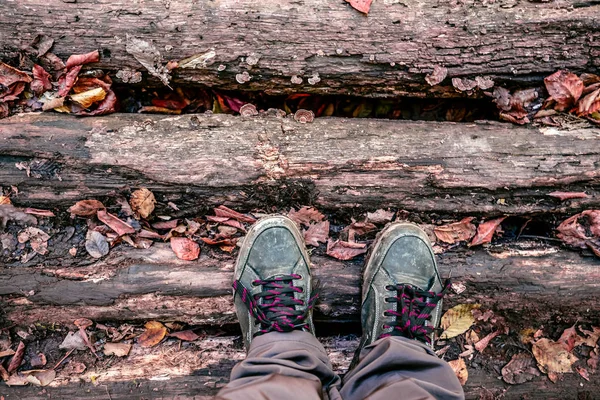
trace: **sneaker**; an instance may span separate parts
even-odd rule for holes
[[[377,237],[367,261],[363,276],[361,321],[363,334],[359,350],[381,338],[391,336],[400,336],[420,341],[432,347],[434,342],[434,333],[439,324],[442,307],[442,298],[449,286],[449,280],[442,284],[432,247],[426,233],[415,225],[406,223],[394,223],[385,228]]]
[[[241,246],[235,269],[233,287],[236,312],[241,328],[245,345],[248,350],[253,337],[270,332],[289,332],[295,330],[302,330],[314,333],[314,327],[312,319],[312,310],[317,298],[315,286],[311,275],[309,257],[303,241],[303,237],[293,221],[285,217],[275,216],[262,219],[255,223],[248,232]]]

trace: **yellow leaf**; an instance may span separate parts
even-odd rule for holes
[[[62,106],[54,108],[54,112],[55,111],[63,113],[70,113],[71,111],[69,107],[65,106]]]
[[[146,188],[141,188],[133,192],[130,200],[130,204],[134,212],[143,218],[147,218],[154,210],[154,206],[156,201],[154,196],[152,192]]]
[[[461,385],[465,385],[468,379],[468,371],[465,362],[463,358],[458,358],[460,359],[449,361],[448,363],[451,367],[452,369],[455,373]]]
[[[82,107],[87,109],[88,108],[95,103],[101,101],[106,97],[106,92],[101,87],[89,90],[76,94],[70,96],[70,98],[73,102],[77,103]]]
[[[12,204],[9,197],[5,196],[0,196],[0,205],[4,205],[8,204],[8,205]]]
[[[152,347],[160,343],[167,333],[167,329],[162,323],[155,321],[151,321],[145,324],[146,330],[142,333],[138,339],[138,343],[144,347]]]
[[[535,357],[541,371],[548,374],[553,373],[573,373],[571,365],[579,359],[567,350],[566,346],[562,343],[556,342],[546,338],[544,338],[537,341],[533,344],[532,351]]]
[[[472,314],[472,310],[480,308],[480,304],[460,304],[450,309],[442,316],[441,325],[444,330],[439,339],[450,339],[464,333],[471,327],[475,320]]]

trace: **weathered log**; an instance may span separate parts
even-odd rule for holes
[[[0,270],[0,295],[4,300],[4,314],[7,319],[20,324],[39,322],[67,323],[83,316],[97,321],[112,320],[126,320],[143,321],[154,319],[183,322],[200,325],[218,325],[236,322],[231,295],[231,278],[234,262],[233,258],[223,259],[204,255],[196,262],[181,261],[176,258],[168,245],[157,243],[148,250],[134,249],[123,246],[114,249],[106,259],[84,267],[69,266],[65,268],[61,265],[32,267],[14,266]],[[489,253],[482,250],[445,253],[438,258],[442,274],[466,285],[466,291],[459,295],[449,295],[447,306],[470,300],[530,321],[546,321],[558,314],[564,319],[577,318],[587,321],[600,321],[597,305],[600,300],[600,260],[582,257],[576,253],[550,248],[523,250],[518,246]],[[323,284],[315,320],[325,322],[355,322],[359,320],[361,262],[341,262],[328,257],[312,256],[313,271]],[[47,264],[38,259],[40,265]]]
[[[425,0],[405,2],[391,1],[374,3],[368,17],[353,9],[345,2],[257,0],[246,1],[192,2],[180,0],[120,3],[104,0],[86,1],[23,0],[0,3],[0,59],[18,62],[20,49],[32,42],[39,33],[56,38],[53,51],[65,61],[71,54],[100,49],[102,58],[97,67],[116,72],[125,68],[146,71],[126,49],[129,35],[153,44],[162,57],[164,62],[214,52],[207,62],[174,71],[174,82],[203,84],[224,89],[262,90],[272,93],[306,92],[379,96],[391,95],[465,96],[454,90],[449,79],[432,88],[423,79],[437,65],[448,67],[448,77],[473,78],[480,76],[491,78],[498,83],[542,84],[542,78],[560,69],[570,69],[576,72],[597,72],[600,65],[600,6],[596,1],[578,0],[563,0],[551,2],[487,2],[471,1],[431,3]],[[243,84],[236,82],[236,75],[245,71],[249,73],[251,80]],[[293,76],[302,77],[302,83],[292,80]]]
[[[25,114],[7,119],[0,126],[0,183],[18,186],[19,194],[13,198],[16,204],[48,207],[67,206],[84,198],[104,196],[142,185],[151,188],[162,200],[176,202],[183,209],[227,203],[244,209],[311,204],[324,209],[394,207],[419,212],[501,215],[551,211],[569,213],[582,209],[600,206],[599,187],[600,129],[553,131],[553,135],[543,135],[540,130],[497,123],[453,124],[361,119],[319,118],[310,124],[300,124],[291,119],[268,117],[247,118],[222,115],[145,116],[122,114],[86,119],[54,114]],[[562,202],[547,195],[555,190],[588,192],[589,197]],[[16,167],[17,163],[29,163],[30,173]]]

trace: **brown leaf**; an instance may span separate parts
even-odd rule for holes
[[[46,386],[52,382],[56,378],[56,374],[55,370],[51,369],[49,370],[40,370],[26,371],[22,372],[28,382],[36,386],[40,386],[42,387]]]
[[[555,191],[548,194],[549,196],[558,198],[562,201],[573,199],[586,198],[588,197],[586,193],[584,192],[567,192]]]
[[[58,89],[57,93],[59,97],[63,97],[67,96],[76,82],[79,74],[82,67],[80,65],[71,68],[68,72],[59,79],[58,85]]]
[[[576,370],[581,377],[587,381],[589,381],[589,373],[587,369],[586,368],[577,366],[578,367],[575,367]]]
[[[393,219],[394,213],[393,211],[379,209],[372,213],[368,212],[367,215],[367,221],[377,224],[384,224],[391,221]]]
[[[89,320],[91,319],[83,318],[79,318],[74,321],[74,325],[78,327],[78,328],[82,328],[84,329],[89,327],[93,325],[93,321]]]
[[[365,14],[368,14],[371,4],[373,0],[346,0],[353,8]]]
[[[10,66],[0,61],[0,85],[7,87],[19,82],[23,82],[28,83],[33,80],[24,72]],[[2,97],[2,93],[0,90],[0,97]]]
[[[520,353],[513,356],[510,362],[502,368],[502,376],[504,381],[510,384],[521,384],[531,380],[540,375],[540,373],[536,366],[535,360],[528,354],[524,353]]]
[[[108,226],[120,236],[135,233],[135,229],[130,225],[121,220],[114,215],[109,213],[104,209],[97,211],[97,216],[99,220]]]
[[[457,242],[470,240],[475,235],[476,231],[475,225],[471,223],[474,217],[468,217],[461,220],[461,221],[442,226],[438,226],[434,228],[434,233],[438,240],[449,244],[453,244]]]
[[[580,338],[576,331],[576,324],[570,328],[565,329],[560,338],[556,342],[563,345],[567,351],[571,352],[576,345],[576,343]]]
[[[544,79],[545,85],[548,92],[556,103],[555,109],[562,111],[573,107],[581,95],[584,87],[583,83],[580,78],[576,75],[567,71],[560,70]]]
[[[100,56],[98,50],[93,51],[85,54],[71,55],[68,59],[66,63],[66,68],[68,69],[75,66],[78,66],[90,63],[98,62],[100,60]]]
[[[202,237],[201,240],[205,243],[209,245],[228,246],[232,246],[236,244],[238,240],[238,238],[228,239],[214,239],[206,237]]]
[[[122,235],[122,240],[129,244],[131,246],[135,248],[142,249],[147,249],[151,247],[154,242],[151,240],[142,238],[138,236],[137,236],[133,239],[129,236],[128,235],[124,235],[123,237]]]
[[[300,209],[296,211],[292,208],[289,212],[287,216],[296,223],[300,225],[304,225],[307,227],[312,223],[324,221],[325,216],[316,209],[312,207],[305,206]]]
[[[23,360],[25,349],[25,344],[21,341],[20,341],[16,351],[11,360],[6,371],[10,374],[18,369],[21,364]]]
[[[335,258],[341,260],[349,260],[359,255],[363,254],[367,252],[367,246],[366,244],[346,242],[337,240],[335,242],[330,239],[327,244],[327,255]]]
[[[133,211],[142,218],[147,218],[151,215],[154,210],[156,201],[154,195],[151,191],[146,188],[140,188],[132,193],[130,201],[130,204]]]
[[[244,232],[246,232],[246,230],[242,224],[242,223],[236,220],[230,219],[228,219],[222,222],[222,223],[229,226],[234,227]]]
[[[477,233],[469,245],[469,247],[483,244],[490,243],[496,230],[504,220],[507,217],[501,217],[496,219],[490,220],[480,224],[477,229]]]
[[[40,95],[44,92],[52,89],[52,85],[50,81],[51,75],[47,72],[39,65],[35,64],[32,70],[34,78],[30,85],[31,90],[36,94]]]
[[[11,356],[15,354],[15,351],[11,349],[7,349],[7,350],[0,351],[0,358],[5,357]]]
[[[590,354],[590,358],[587,361],[587,365],[594,371],[598,369],[598,365],[600,364],[600,353],[599,348],[595,348]]]
[[[595,347],[600,337],[600,327],[592,327],[592,331],[581,329],[582,333],[583,333],[587,336],[585,337],[578,336],[574,345],[576,347],[580,345],[585,345],[591,347]]]
[[[316,223],[309,225],[308,229],[304,231],[304,238],[307,245],[318,247],[320,242],[322,243],[326,243],[329,237],[329,229],[330,225],[329,221],[324,221]]]
[[[584,116],[589,115],[600,110],[600,88],[599,88],[586,96],[578,102],[578,106],[577,113],[578,116]]]
[[[501,333],[502,332],[498,330],[491,333],[487,335],[482,339],[475,344],[474,346],[477,351],[481,353],[489,344],[492,339],[493,339]]]
[[[28,214],[45,217],[54,217],[55,215],[52,211],[48,210],[39,209],[33,208],[25,208],[23,211]]]
[[[98,210],[106,209],[105,207],[100,201],[91,199],[89,200],[85,200],[79,201],[69,208],[68,210],[71,214],[79,216],[90,217],[96,215]]]
[[[132,344],[120,343],[105,343],[103,351],[106,356],[114,355],[120,357],[124,357],[128,355],[132,347]]]
[[[222,223],[227,221],[231,219],[228,217],[223,217],[213,216],[207,215],[206,218],[208,221],[213,222]]]
[[[10,375],[9,374],[4,367],[0,363],[0,378],[5,381],[7,381],[10,379]],[[0,396],[0,400],[2,400],[1,398]]]
[[[222,205],[214,209],[214,211],[217,217],[225,217],[234,219],[238,221],[252,224],[256,222],[256,219],[252,217],[239,213],[225,206]]]
[[[105,236],[104,236],[99,232],[91,230],[88,230],[86,237],[85,247],[87,251],[92,257],[97,258],[101,258],[109,253],[109,246]]]
[[[192,331],[194,330],[185,330],[183,331],[173,332],[168,335],[170,337],[175,337],[181,340],[186,341],[194,341],[201,337]]]
[[[562,240],[565,244],[584,249],[589,247],[596,252],[600,249],[600,210],[586,210],[567,219],[560,224],[557,229],[558,232],[557,237]],[[585,226],[579,222],[580,217],[585,222]]]
[[[458,358],[460,359],[449,361],[448,363],[454,372],[459,381],[461,385],[465,385],[468,379],[468,371],[465,362],[463,358]]]
[[[541,371],[548,374],[553,373],[568,373],[573,372],[571,365],[579,359],[569,352],[564,345],[546,338],[541,338],[533,344],[532,350]]]
[[[429,85],[434,86],[440,84],[447,76],[447,68],[443,67],[444,66],[435,65],[433,70],[431,74],[426,75],[425,80]]]
[[[232,237],[236,234],[237,234],[238,230],[237,228],[230,226],[218,226],[218,232],[219,232],[217,236],[219,239],[228,239]]]
[[[153,347],[159,343],[163,340],[167,333],[167,329],[162,323],[155,321],[151,321],[145,324],[146,330],[139,336],[138,341],[139,344],[144,347]]]
[[[67,374],[65,375],[82,374],[86,369],[86,365],[80,362],[77,362],[71,361],[62,369],[62,373]]]
[[[48,253],[48,245],[47,241],[50,239],[50,235],[38,228],[34,227],[28,227],[19,233],[17,238],[20,244],[29,241],[31,247],[37,254],[44,255]]]
[[[200,248],[198,244],[194,241],[190,239],[183,237],[171,237],[170,241],[171,247],[174,252],[179,259],[190,261],[195,260],[199,257],[200,252]]]
[[[70,100],[76,103],[85,109],[90,108],[94,103],[101,102],[106,96],[106,91],[102,88],[96,88],[87,91],[71,95]]]
[[[46,365],[47,361],[46,356],[42,353],[38,353],[37,355],[33,355],[30,360],[30,365],[33,367],[42,367]]]
[[[159,230],[172,229],[176,228],[179,224],[180,219],[174,219],[167,221],[163,221],[157,222],[152,224],[152,227]]]
[[[349,227],[349,231],[353,231],[355,234],[360,235],[364,235],[377,229],[375,225],[373,223],[369,222],[353,222]]]

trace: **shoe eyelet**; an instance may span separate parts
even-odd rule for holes
[[[303,280],[304,279],[302,275],[298,274],[298,279],[296,280]]]
[[[258,286],[258,282],[257,284],[258,281],[253,281],[252,280],[251,285],[254,287]]]

